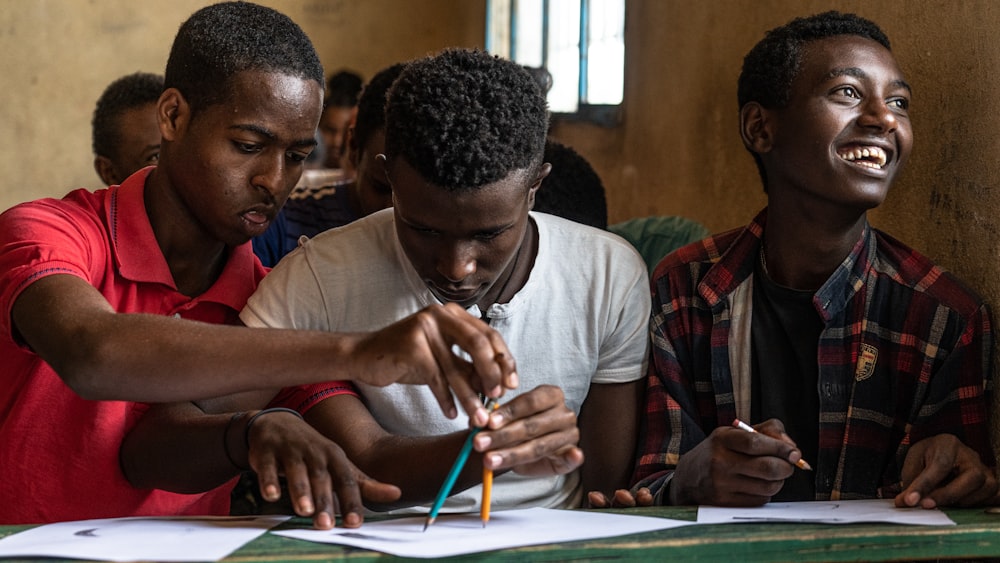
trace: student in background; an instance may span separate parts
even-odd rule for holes
[[[358,104],[363,85],[363,79],[355,73],[345,69],[331,75],[327,83],[327,92],[318,130],[322,138],[325,153],[323,165],[327,168],[350,168],[346,160],[348,132],[355,118]]]
[[[711,233],[703,226],[694,220],[679,216],[652,216],[632,219],[608,226],[605,188],[599,176],[586,159],[572,148],[550,139],[546,142],[545,161],[552,165],[552,171],[545,179],[537,194],[533,210],[555,215],[598,228],[607,230],[624,238],[633,245],[643,258],[650,273],[664,256],[680,247],[707,237]]]
[[[997,483],[987,426],[992,344],[990,313],[982,300],[931,260],[868,224],[867,212],[881,204],[911,152],[913,137],[909,112],[911,89],[890,50],[889,40],[876,24],[854,15],[829,12],[792,21],[771,31],[747,54],[739,80],[740,130],[744,144],[757,163],[769,204],[748,227],[721,234],[672,254],[657,267],[653,281],[652,353],[644,419],[633,494],[620,490],[611,502],[748,506],[775,500],[894,498],[899,507],[967,506],[995,502]],[[756,435],[731,426],[736,417],[755,426]],[[793,464],[804,458],[815,471],[802,471]],[[590,502],[605,506],[610,499],[594,494]]]
[[[365,87],[357,105],[357,118],[348,133],[348,157],[356,173],[353,179],[317,187],[299,186],[292,192],[275,221],[265,233],[253,239],[254,252],[265,266],[272,267],[284,256],[296,248],[301,237],[312,237],[328,229],[341,226],[374,212],[392,206],[392,194],[381,167],[375,165],[375,157],[384,151],[384,107],[387,90],[405,66],[402,62],[380,70]]]
[[[589,162],[572,148],[568,146],[548,138],[545,144],[544,161],[552,167],[535,196],[534,211],[551,214],[603,230],[607,228],[607,206],[605,189],[601,179]]]
[[[403,317],[432,303],[453,303],[488,321],[505,339],[518,362],[519,390],[507,394],[487,429],[476,436],[475,451],[443,510],[466,511],[476,508],[483,464],[498,472],[493,489],[494,506],[501,509],[535,506],[579,507],[584,486],[612,490],[628,480],[633,456],[641,380],[647,351],[648,281],[641,259],[627,243],[604,232],[530,210],[550,167],[543,159],[547,122],[547,106],[532,78],[518,65],[477,50],[450,50],[408,64],[391,89],[386,108],[385,152],[380,158],[393,192],[394,207],[314,237],[273,269],[240,317],[250,326],[358,330]],[[349,456],[369,475],[401,486],[402,498],[372,506],[382,509],[413,507],[431,503],[468,432],[468,424],[437,415],[432,397],[419,388],[394,385],[382,388],[359,384],[356,392],[328,398],[306,415],[311,423],[344,447]]]
[[[314,516],[317,526],[331,526],[335,493],[349,525],[360,524],[361,494],[393,499],[399,491],[366,478],[343,456],[343,452],[287,410],[260,410],[266,406],[305,410],[309,404],[289,395],[255,401],[240,416],[207,414],[175,451],[156,448],[175,436],[142,415],[153,402],[178,401],[197,412],[222,412],[225,404],[209,398],[242,391],[274,397],[276,386],[358,378],[380,385],[393,382],[428,383],[446,415],[457,416],[451,391],[478,424],[487,419],[476,391],[495,395],[516,381],[513,360],[498,333],[457,307],[432,306],[377,333],[340,333],[240,328],[237,314],[266,272],[245,243],[265,229],[294,185],[312,148],[322,104],[323,70],[311,43],[294,21],[271,9],[244,2],[216,4],[199,10],[181,26],[171,50],[156,114],[162,138],[160,163],[130,176],[120,185],[97,191],[75,190],[62,199],[45,199],[18,205],[0,215],[0,349],[0,460],[0,524],[21,524],[117,516],[228,513],[230,482],[240,467],[254,467],[268,496],[276,495],[277,471],[288,474],[299,514]],[[131,444],[148,456],[143,461],[168,464],[188,455],[196,462],[183,478],[200,479],[201,488],[161,490],[135,482],[128,455],[119,456],[125,435],[140,417],[147,423]],[[450,352],[455,345],[470,354],[471,364]]]
[[[134,172],[146,166],[156,165],[160,150],[160,132],[156,117],[156,106],[163,89],[163,76],[151,73],[137,72],[118,78],[107,86],[98,100],[92,117],[92,144],[95,170],[105,185],[117,185]]]

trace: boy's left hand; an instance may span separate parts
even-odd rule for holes
[[[576,414],[566,406],[564,394],[560,388],[552,385],[541,385],[507,402],[491,413],[487,426],[474,439],[475,450],[484,453],[483,466],[495,470],[510,469],[519,474],[535,476],[567,474],[582,465],[584,458],[583,452],[578,446],[579,432]]]
[[[908,451],[901,474],[904,490],[895,497],[895,506],[900,507],[913,507],[918,506],[929,509],[941,506],[972,506],[990,503],[997,495],[998,483],[993,471],[982,463],[977,452],[965,445],[955,435],[941,434],[917,442]]]

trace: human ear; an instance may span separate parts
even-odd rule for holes
[[[745,147],[751,152],[758,154],[763,154],[769,152],[773,145],[772,121],[770,112],[757,102],[749,102],[740,109],[740,133]]]
[[[157,119],[160,129],[162,138],[167,141],[175,140],[179,131],[185,127],[190,118],[190,107],[183,95],[175,88],[168,88],[159,98],[157,106]]]
[[[548,176],[552,169],[552,165],[546,162],[542,164],[528,192],[528,197],[529,209],[532,209],[534,204],[536,194],[543,182],[544,178]]]
[[[94,168],[101,180],[108,186],[119,184],[120,182],[115,172],[113,164],[108,157],[97,155],[94,160]]]

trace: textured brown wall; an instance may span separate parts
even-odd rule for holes
[[[0,210],[35,197],[61,196],[74,187],[102,187],[93,169],[90,136],[90,120],[94,104],[105,86],[117,77],[136,71],[163,72],[172,40],[180,24],[197,9],[213,2],[205,0],[172,0],[168,2],[148,0],[0,0],[0,168],[3,180],[0,184]],[[291,16],[312,39],[328,73],[347,66],[367,78],[386,65],[455,45],[483,47],[485,30],[485,0],[259,0]]]

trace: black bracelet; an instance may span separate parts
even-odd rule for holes
[[[247,413],[243,412],[236,412],[230,418],[225,427],[223,437],[223,447],[226,457],[233,466],[240,470],[246,470],[247,468],[240,465],[235,461],[231,454],[228,444],[228,438],[231,427],[238,418],[241,418]]]
[[[294,415],[303,420],[303,416],[297,411],[293,409],[281,407],[277,407],[273,408],[267,408],[256,413],[247,421],[244,434],[245,443],[248,453],[250,448],[250,432],[253,424],[258,417],[266,414],[278,412],[286,412]]]

